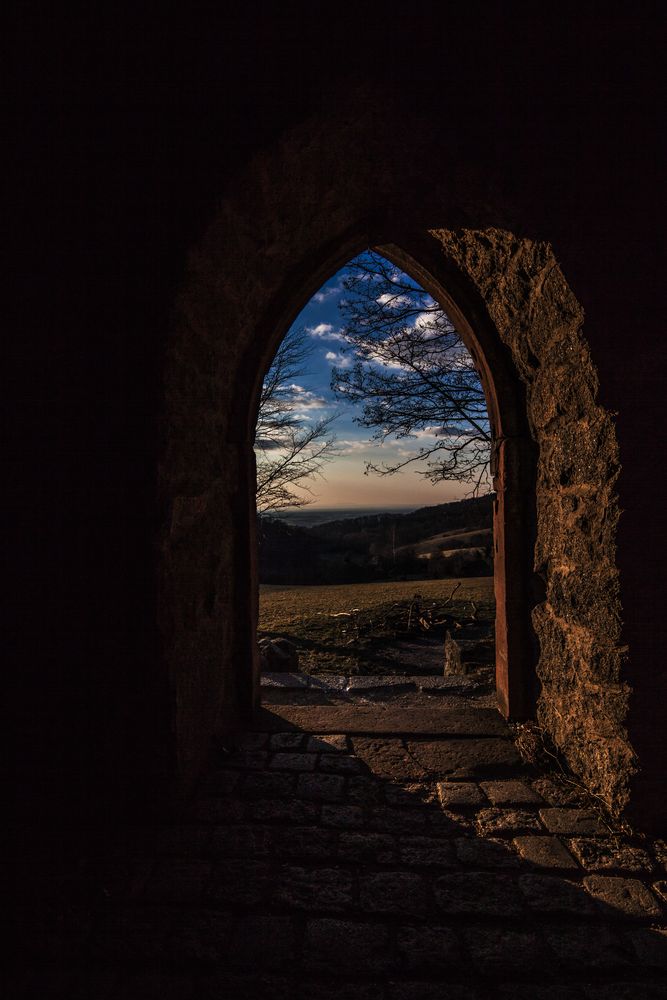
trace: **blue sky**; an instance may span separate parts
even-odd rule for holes
[[[346,275],[345,266],[325,283],[296,318],[292,327],[305,328],[312,346],[308,372],[297,381],[305,404],[300,415],[307,420],[314,420],[332,413],[338,415],[331,429],[338,442],[338,456],[323,468],[323,475],[309,484],[313,498],[310,507],[390,507],[406,505],[422,506],[461,499],[469,493],[469,486],[451,482],[434,485],[417,473],[417,463],[390,476],[364,475],[366,461],[381,463],[395,460],[404,455],[411,442],[388,440],[381,445],[370,440],[373,429],[361,427],[353,421],[358,410],[336,398],[330,388],[332,366],[346,367],[353,362],[341,334],[342,320],[339,304],[344,294],[343,281]]]

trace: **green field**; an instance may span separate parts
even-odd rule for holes
[[[327,586],[299,586],[261,585],[260,591],[259,639],[268,636],[283,636],[295,643],[299,650],[301,669],[306,672],[361,673],[397,672],[396,656],[387,654],[401,642],[413,649],[418,643],[432,644],[444,636],[446,628],[455,629],[458,623],[469,627],[473,618],[490,632],[495,613],[492,577]],[[448,599],[456,587],[453,599]]]

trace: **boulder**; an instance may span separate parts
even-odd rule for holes
[[[263,638],[259,643],[261,672],[294,672],[299,671],[299,658],[297,646],[286,638]]]
[[[446,633],[444,648],[444,675],[459,675],[465,672],[462,661],[460,648],[457,642],[452,638],[451,634],[448,630]]]

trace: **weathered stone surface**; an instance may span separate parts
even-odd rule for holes
[[[235,859],[217,862],[207,892],[207,899],[222,906],[238,904],[246,906],[256,905],[267,900],[271,884],[271,867],[266,861],[246,860]]]
[[[420,875],[403,872],[384,872],[361,877],[359,881],[359,895],[361,908],[367,912],[422,917],[428,912],[428,900],[426,883]]]
[[[248,857],[261,857],[269,854],[272,846],[272,835],[270,829],[262,826],[242,824],[236,826],[224,827],[216,827],[211,830],[210,847],[210,852],[213,857],[227,856]]]
[[[572,984],[563,986],[555,985],[546,985],[519,983],[511,983],[498,986],[498,1000],[584,1000],[584,993],[580,987]]]
[[[211,874],[211,864],[203,861],[183,861],[173,860],[163,862],[158,865],[151,876],[144,890],[143,897],[152,902],[177,903],[196,903],[202,898]]]
[[[591,924],[583,934],[581,927],[576,925],[546,926],[544,932],[547,941],[564,970],[582,972],[611,972],[632,965],[633,959],[630,949],[617,934],[602,924]]]
[[[127,902],[140,896],[155,867],[155,862],[151,859],[140,859],[127,861],[117,860],[97,860],[89,862],[86,866],[86,877],[92,892],[109,902],[118,903]],[[2,875],[8,888],[12,887],[12,871],[14,865],[3,865]]]
[[[240,799],[210,796],[196,799],[191,805],[188,816],[194,824],[221,824],[240,821],[245,816],[246,804]]]
[[[89,947],[90,953],[94,958],[112,961],[120,966],[124,963],[154,961],[164,960],[168,953],[172,929],[177,920],[176,914],[168,908],[153,905],[140,908],[125,906],[108,910],[100,914],[92,930]]]
[[[577,869],[578,865],[557,837],[545,836],[519,836],[513,841],[523,859],[535,866],[541,868],[559,870]]]
[[[667,880],[660,880],[653,883],[652,887],[653,891],[662,902],[663,904],[667,902]]]
[[[239,749],[251,751],[265,749],[269,741],[269,734],[264,732],[251,731],[244,734],[238,745]]]
[[[298,824],[308,823],[317,821],[320,813],[320,807],[318,803],[288,798],[282,799],[264,799],[248,802],[247,818],[261,822],[286,822]]]
[[[244,797],[267,798],[280,798],[293,795],[295,785],[295,777],[291,774],[263,772],[246,776],[243,783],[242,790]]]
[[[656,983],[636,981],[630,982],[620,982],[616,981],[612,983],[591,985],[587,984],[582,987],[585,1000],[664,1000],[667,995],[667,986]]]
[[[418,688],[423,691],[431,693],[439,692],[448,693],[473,693],[477,685],[477,680],[462,676],[417,676],[413,678]]]
[[[262,771],[266,765],[268,757],[267,750],[248,750],[246,751],[238,751],[231,755],[225,760],[221,762],[224,766],[240,770]]]
[[[363,776],[353,777],[349,779],[347,788],[349,801],[364,806],[379,805],[384,799],[384,784],[374,777]]]
[[[568,841],[568,847],[583,867],[592,872],[603,871],[648,872],[653,871],[653,865],[648,855],[643,849],[624,844],[616,840],[606,840],[594,838],[575,838]]]
[[[452,842],[448,840],[417,836],[399,838],[399,849],[400,859],[403,864],[413,866],[433,866],[450,868],[457,867],[457,862]]]
[[[299,656],[297,647],[293,642],[283,637],[265,637],[259,641],[260,669],[262,673],[268,673],[269,677],[276,676],[270,672],[293,671],[299,671]]]
[[[392,836],[385,834],[359,833],[341,834],[339,842],[339,857],[343,860],[358,862],[388,864],[394,863],[398,858],[398,849],[396,839]]]
[[[628,936],[632,944],[635,953],[643,968],[667,970],[667,929],[663,928],[643,928],[631,931]]]
[[[337,802],[343,798],[344,780],[342,776],[330,774],[314,773],[316,774],[301,774],[298,779],[297,786],[297,795],[302,798],[326,802]]]
[[[439,798],[443,806],[454,811],[460,808],[466,809],[487,803],[486,798],[477,784],[466,782],[439,782],[437,786]]]
[[[663,870],[667,872],[667,841],[660,839],[652,842],[653,853],[659,866],[661,866]]]
[[[445,835],[454,836],[458,834],[462,835],[467,834],[474,829],[473,819],[471,815],[461,812],[455,812],[444,809],[431,809],[427,815],[427,824],[431,829],[433,835],[443,836]]]
[[[444,647],[444,663],[443,667],[445,676],[456,675],[460,675],[466,673],[467,671],[462,661],[461,650],[458,644],[449,631],[446,632]]]
[[[543,802],[542,797],[532,788],[523,782],[515,780],[508,780],[504,781],[491,781],[481,782],[481,787],[483,791],[494,806],[518,806]]]
[[[348,737],[344,734],[330,734],[332,735],[311,736],[308,741],[307,748],[308,752],[319,752],[323,754],[327,754],[346,753],[348,749]]]
[[[183,912],[169,941],[170,956],[182,961],[202,963],[219,962],[226,959],[228,955],[235,922],[229,913],[200,909]]]
[[[344,675],[336,675],[328,673],[319,675],[310,675],[308,679],[308,685],[309,689],[317,691],[322,691],[326,693],[335,692],[341,692],[346,690],[348,685],[349,677]]]
[[[662,915],[662,907],[650,891],[638,879],[592,875],[584,878],[584,884],[593,897],[597,905],[606,916],[619,919],[654,919]]]
[[[346,733],[359,736],[409,734],[420,736],[447,737],[452,736],[503,737],[509,734],[508,726],[495,708],[405,707],[389,704],[380,706],[355,705],[273,705],[264,708],[256,714],[256,728],[273,732],[294,731],[316,733],[321,735]]]
[[[521,968],[523,974],[543,974],[550,971],[553,961],[547,951],[541,938],[536,932],[493,927],[480,927],[473,928],[467,927],[463,931],[466,947],[471,957],[473,965],[484,976],[495,980],[500,975],[516,974],[516,969]]]
[[[338,980],[334,982],[310,979],[302,986],[302,992],[298,993],[299,1000],[351,1000],[384,1000],[384,986],[380,983],[364,983],[357,981],[344,981]]]
[[[536,814],[521,810],[492,807],[480,811],[477,815],[476,820],[477,828],[482,836],[510,835],[523,832],[541,830],[541,824]]]
[[[405,676],[391,675],[380,676],[374,675],[360,675],[348,677],[347,690],[353,693],[358,691],[369,692],[377,691],[382,692],[389,690],[416,690],[416,684],[413,679]]]
[[[273,1000],[294,1000],[294,984],[289,976],[266,975],[259,973],[235,974],[225,970],[208,973],[197,979],[195,1000],[233,1000],[257,1000],[261,998],[269,997]]]
[[[568,915],[581,918],[595,916],[597,912],[595,905],[580,884],[559,877],[526,873],[519,877],[519,886],[530,908],[537,913]]]
[[[295,931],[290,917],[270,915],[248,914],[236,920],[230,936],[230,946],[226,959],[231,967],[255,972],[259,960],[263,971],[288,970],[293,966],[296,940]]]
[[[242,777],[239,772],[226,769],[214,770],[206,774],[198,790],[199,794],[205,796],[215,795],[224,796],[230,796],[239,783]]]
[[[382,832],[396,833],[420,831],[426,824],[426,818],[423,812],[415,809],[404,809],[384,807],[375,807],[368,812],[368,828]]]
[[[300,867],[284,867],[279,874],[274,894],[274,901],[292,908],[322,912],[346,910],[352,903],[353,880],[349,872],[339,868],[317,869],[308,869]]]
[[[335,836],[332,831],[322,829],[318,827],[293,827],[289,828],[276,828],[274,832],[274,842],[276,855],[286,857],[322,860],[329,860],[334,856],[336,847]]]
[[[334,968],[348,974],[381,974],[389,971],[396,965],[396,958],[390,949],[389,933],[386,927],[382,925],[330,919],[317,919],[308,921],[304,947],[304,964],[307,969],[329,973]]]
[[[386,780],[399,781],[418,781],[428,777],[428,772],[421,764],[412,757],[400,739],[390,739],[353,737],[352,742],[355,754],[368,768],[375,776]]]
[[[341,753],[333,753],[322,755],[319,762],[319,770],[325,773],[350,774],[357,774],[363,770],[362,765],[358,758],[354,756]]]
[[[386,802],[391,806],[421,807],[425,802],[436,802],[436,794],[432,785],[421,783],[411,783],[402,785],[391,783],[384,783],[384,794]]]
[[[476,837],[467,838],[461,837],[456,839],[455,844],[457,858],[464,865],[473,868],[506,869],[517,869],[520,864],[517,854],[510,842]]]
[[[294,753],[280,752],[273,755],[270,762],[270,769],[305,772],[314,771],[317,758],[317,754],[305,753]]]
[[[554,807],[540,810],[540,816],[546,827],[551,833],[573,837],[585,835],[608,835],[608,830],[602,822],[598,814],[592,810]]]
[[[400,982],[389,982],[387,989],[387,1000],[485,1000],[483,993],[478,991],[475,987],[420,981],[402,981]]]
[[[559,806],[586,807],[590,806],[590,797],[584,788],[558,776],[543,777],[536,778],[532,782],[532,788],[548,803],[553,806]]]
[[[321,818],[324,826],[328,826],[346,829],[363,827],[364,819],[364,814],[361,807],[352,805],[336,804],[324,804],[322,807]]]
[[[182,825],[163,827],[156,838],[155,848],[157,855],[169,855],[192,858],[205,858],[209,852],[212,838],[212,831],[210,826],[194,825]]]
[[[453,915],[474,914],[502,917],[514,917],[523,915],[526,911],[522,896],[515,881],[508,876],[489,873],[467,872],[441,876],[434,882],[434,891],[437,905],[442,912]]]
[[[196,985],[194,977],[181,975],[173,972],[169,974],[152,972],[140,972],[123,978],[113,993],[113,1000],[163,1000],[194,1000]],[[100,990],[99,985],[89,983],[84,989],[97,1000],[112,1000],[112,990]],[[83,991],[80,995],[73,988],[68,995],[77,999],[85,995]]]
[[[276,671],[264,670],[261,675],[260,682],[262,687],[272,688],[291,689],[298,690],[308,687],[308,679],[307,675],[285,671]]]
[[[297,732],[281,732],[270,735],[270,748],[275,751],[278,750],[297,750],[302,748],[305,738],[305,734]]]
[[[443,972],[462,962],[460,942],[456,933],[450,927],[427,926],[429,927],[400,927],[397,932],[397,947],[403,966],[407,971],[425,974]]]
[[[407,742],[407,750],[417,766],[423,768],[424,776],[440,779],[448,775],[456,775],[463,778],[489,775],[513,769],[520,764],[520,757],[513,744],[509,740],[480,738],[467,740],[411,741]]]

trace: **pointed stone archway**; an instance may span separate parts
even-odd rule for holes
[[[597,377],[582,331],[583,314],[547,243],[519,236],[492,224],[489,208],[463,226],[457,199],[469,204],[471,195],[452,189],[445,198],[429,193],[417,206],[368,172],[368,158],[354,161],[356,130],[343,128],[334,151],[322,135],[268,152],[228,196],[193,257],[178,303],[165,370],[164,445],[160,479],[165,517],[161,543],[161,633],[170,686],[176,769],[183,784],[198,771],[214,731],[243,728],[258,702],[258,665],[255,644],[257,614],[253,434],[261,380],[283,335],[306,302],[331,274],[366,246],[374,246],[412,275],[445,307],[480,367],[496,442],[494,468],[498,498],[495,511],[498,699],[502,713],[511,718],[537,717],[576,770],[613,810],[624,807],[634,763],[624,726],[629,691],[621,678],[620,614],[615,556],[617,449],[612,417],[596,403]],[[451,217],[450,227],[428,224]]]

